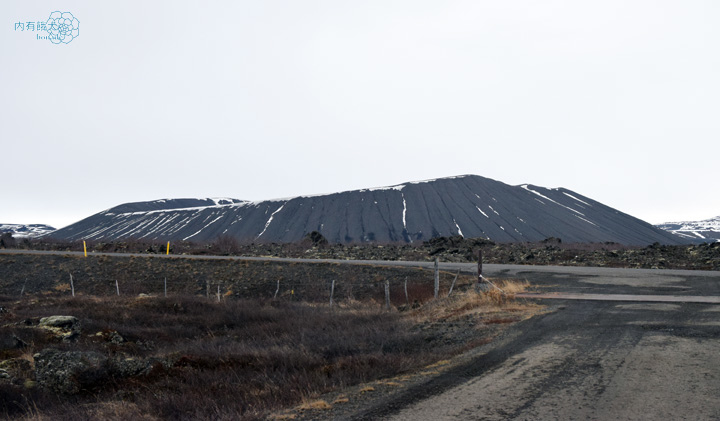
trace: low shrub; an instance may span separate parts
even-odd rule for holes
[[[461,351],[464,343],[453,343],[435,332],[417,328],[418,319],[413,312],[428,311],[421,308],[403,313],[384,311],[377,303],[347,302],[333,307],[303,302],[232,299],[219,302],[196,296],[176,296],[171,298],[99,297],[49,297],[18,301],[0,297],[0,305],[11,310],[5,313],[0,336],[15,335],[25,344],[24,356],[54,347],[59,362],[63,352],[104,357],[109,363],[99,372],[106,378],[85,382],[81,376],[72,393],[59,399],[41,384],[27,388],[26,382],[33,379],[15,379],[0,390],[0,416],[44,419],[151,418],[168,419],[255,419],[275,410],[304,402],[315,407],[315,397],[329,391],[417,369]],[[39,330],[36,323],[39,318],[58,314],[75,316],[81,321],[82,332],[78,339],[69,342]],[[438,308],[467,299],[462,292],[457,298],[443,299]],[[150,362],[136,369],[126,361]],[[19,352],[6,353],[6,357],[19,358]],[[485,305],[480,297],[476,305]]]

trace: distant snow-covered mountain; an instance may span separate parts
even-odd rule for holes
[[[709,242],[720,241],[720,216],[718,216],[706,220],[698,221],[670,222],[656,225],[657,227],[686,238],[698,241]]]
[[[529,184],[514,186],[476,175],[466,175],[322,195],[308,196],[251,202],[234,199],[172,199],[119,205],[54,232],[51,237],[68,240],[91,240],[108,241],[131,238],[159,241],[212,241],[223,235],[245,242],[297,242],[310,232],[318,231],[332,243],[375,242],[420,242],[434,237],[459,235],[470,238],[483,238],[498,242],[533,242],[556,236],[566,242],[615,242],[628,245],[667,244],[681,244],[691,242],[563,187],[550,189]]]
[[[42,224],[0,224],[0,234],[11,233],[14,238],[35,238],[57,231],[54,227]]]

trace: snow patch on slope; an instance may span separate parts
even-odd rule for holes
[[[407,182],[408,183],[390,186],[376,187],[367,189],[355,190],[361,192],[369,191],[373,191],[394,190],[401,191],[409,184],[415,185],[435,182],[441,180],[458,179],[468,177],[467,175],[462,175],[460,176],[454,176],[423,180]]]
[[[536,191],[529,188],[527,184],[520,186],[524,189],[549,201],[569,210],[578,214],[582,216],[586,216],[584,214],[574,209],[560,203]],[[588,222],[590,221],[585,220]]]
[[[720,216],[705,220],[697,221],[691,221],[669,222],[656,225],[660,228],[682,237],[687,238],[692,238],[704,240],[712,240],[720,242]]]
[[[407,230],[406,216],[407,210],[407,206],[406,201],[403,194],[401,194],[402,199],[403,201],[403,205],[402,218],[404,229]]]
[[[592,205],[572,195],[567,193],[568,192],[563,192],[563,194],[571,198],[576,201],[584,204],[591,207]]]
[[[455,220],[456,219],[453,219],[453,223],[454,223],[457,229],[458,235],[464,237],[464,236],[461,229]]]
[[[248,206],[254,204],[254,202],[246,201],[242,201],[240,202],[236,202],[224,204],[218,204],[217,201],[215,205],[181,208],[171,208],[146,211],[139,211],[120,213],[113,213],[108,211],[104,211],[105,214],[111,216],[119,216],[123,217],[128,216],[149,215],[154,214],[172,212],[200,212],[207,209],[217,209]],[[219,202],[225,199],[217,199]]]
[[[0,224],[0,234],[10,232],[14,238],[36,238],[50,233],[56,230],[54,227],[42,224]]]
[[[183,241],[185,241],[200,233],[209,226],[215,222],[221,219],[224,215],[220,215],[195,233],[187,237],[183,238]]]
[[[283,203],[277,210],[276,210],[271,214],[262,231],[256,238],[256,239],[261,237],[266,231],[272,221],[274,216],[283,209],[284,205]]]

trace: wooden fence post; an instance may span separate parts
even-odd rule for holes
[[[167,277],[165,277],[164,280],[164,297],[167,298]]]
[[[434,266],[434,298],[436,299],[438,298],[439,290],[439,260],[436,256]]]
[[[116,286],[116,291],[118,296],[120,295],[119,288],[119,284],[117,278],[115,282]]]
[[[459,269],[456,274],[456,275],[453,280],[447,296],[449,297],[451,294],[453,290],[455,284],[458,278],[460,271]]]
[[[482,261],[483,257],[481,248],[478,251],[478,275],[476,287],[476,291],[480,292],[481,291],[486,291],[490,288],[490,284],[482,275]]]
[[[483,281],[482,272],[482,249],[478,250],[478,283],[480,283]]]
[[[278,278],[277,283],[277,285],[275,293],[273,298],[276,299],[279,292],[280,286],[280,281]]]
[[[75,297],[74,286],[72,274],[70,272],[70,276],[71,292],[73,297]]]
[[[217,290],[217,301],[219,302],[221,301],[220,290],[220,286],[218,283]]]
[[[406,305],[409,305],[409,299],[407,287],[407,277],[405,277],[404,286],[404,290],[406,301]]]
[[[389,311],[391,307],[390,302],[390,293],[389,280],[386,280],[385,283],[385,290],[386,306],[386,310],[388,310]]]
[[[330,304],[329,302],[331,309],[333,306],[333,299],[335,284],[335,280],[333,279],[331,284],[330,299]]]

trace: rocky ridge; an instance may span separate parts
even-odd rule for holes
[[[657,227],[663,229],[676,235],[696,241],[700,240],[704,242],[720,241],[720,216],[718,216],[705,220],[699,221],[669,222],[657,225]]]
[[[0,235],[5,234],[9,234],[15,238],[36,238],[44,236],[56,231],[56,228],[48,225],[40,224],[0,224]]]

